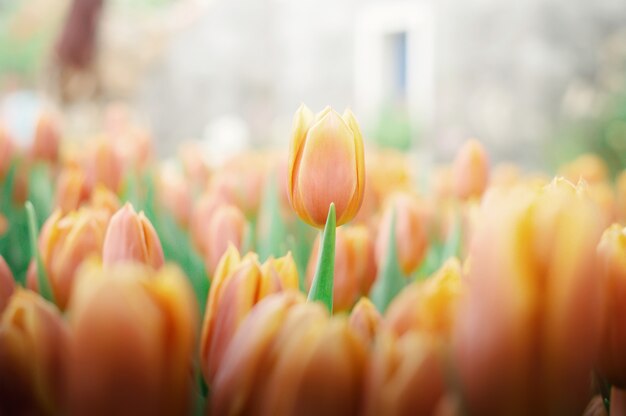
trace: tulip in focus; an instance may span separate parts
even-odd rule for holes
[[[358,125],[351,111],[347,109],[342,116],[329,107],[315,115],[305,105],[301,105],[294,117],[289,157],[288,178],[289,200],[296,213],[307,223],[318,228],[323,228],[326,222],[330,204],[334,203],[336,209],[337,227],[351,220],[359,210],[363,198],[365,174],[362,136]]]
[[[206,382],[211,384],[223,358],[229,347],[229,343],[241,323],[256,303],[270,294],[298,288],[298,278],[296,265],[290,254],[278,259],[269,258],[264,265],[259,264],[256,254],[250,253],[241,258],[235,247],[231,245],[222,258],[217,268],[210,288],[202,330],[200,352],[202,369]]]
[[[366,348],[362,339],[352,330],[344,316],[329,317],[325,307],[318,303],[301,303],[290,300],[291,294],[287,292],[268,297],[255,307],[237,331],[221,363],[212,388],[211,414],[247,415],[357,415],[361,404]]]
[[[128,262],[138,262],[156,268],[161,267],[164,263],[164,253],[158,235],[151,223],[141,211],[138,215],[130,203],[126,203],[120,210],[111,217],[104,240],[102,252],[102,258],[105,265]]]
[[[378,264],[382,264],[388,251],[392,217],[395,215],[395,231],[398,261],[403,273],[408,276],[416,270],[422,261],[426,252],[428,244],[428,234],[427,213],[418,199],[407,193],[398,193],[391,196],[379,226],[379,232],[376,243],[376,256]]]
[[[367,295],[376,277],[377,268],[374,253],[374,241],[368,228],[364,226],[347,226],[337,229],[336,234],[333,294],[333,310],[341,311],[350,309],[360,296]],[[311,254],[307,270],[307,284],[310,289],[315,271],[319,251],[320,239],[318,235]]]
[[[73,332],[69,373],[69,413],[75,415],[186,415],[191,411],[194,378],[192,366],[197,336],[197,306],[194,294],[186,278],[176,266],[166,265],[157,271],[142,264],[116,264],[103,268],[95,263],[88,263],[81,270],[70,308],[70,325]]]
[[[17,288],[0,319],[0,415],[53,415],[64,414],[65,405],[67,352],[69,341],[69,331],[59,312],[55,307],[33,292]]]
[[[599,266],[604,278],[605,289],[604,312],[604,326],[598,364],[599,370],[606,379],[612,384],[623,389],[626,388],[626,228],[622,228],[620,225],[614,224],[605,231],[598,246]]]
[[[489,179],[489,161],[488,156],[481,143],[475,140],[470,140],[463,145],[459,150],[454,161],[452,175],[453,179],[454,191],[457,197],[461,199],[479,198],[483,193],[487,187]]]

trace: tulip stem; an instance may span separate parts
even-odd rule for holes
[[[36,213],[33,205],[30,201],[26,201],[25,206],[27,214],[29,234],[31,250],[31,257],[35,260],[36,264],[37,275],[39,291],[44,298],[50,302],[55,303],[54,296],[45,271],[42,259],[37,246],[38,234]]]
[[[336,220],[335,205],[331,203],[329,209],[328,215],[324,230],[321,237],[321,247],[316,270],[311,288],[308,295],[308,301],[319,301],[323,303],[332,314],[333,306],[333,291],[335,248]]]

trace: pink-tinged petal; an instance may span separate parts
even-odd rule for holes
[[[288,186],[289,192],[288,194],[291,201],[294,197],[294,189],[296,181],[295,176],[298,170],[298,166],[300,162],[302,149],[309,128],[314,119],[314,115],[310,109],[302,103],[294,116],[292,130],[292,136],[290,142],[290,146],[288,168]]]
[[[8,303],[10,298],[13,293],[15,289],[15,284],[14,277],[9,267],[4,259],[4,257],[0,256],[0,316]]]

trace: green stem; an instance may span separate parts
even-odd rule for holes
[[[335,207],[334,203],[331,203],[329,209],[327,220],[320,242],[321,247],[316,270],[312,285],[308,295],[308,301],[320,301],[326,306],[330,313],[332,313],[333,303],[333,290],[334,270],[335,248],[336,220]]]
[[[55,304],[55,299],[46,274],[41,256],[39,252],[37,244],[38,236],[37,220],[34,207],[29,200],[25,204],[27,214],[29,234],[31,249],[31,255],[35,260],[37,268],[37,274],[39,290],[40,294],[47,300]]]

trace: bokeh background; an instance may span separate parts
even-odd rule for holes
[[[554,169],[560,163],[586,150],[602,155],[614,172],[626,165],[626,17],[625,0],[417,0],[413,1],[309,0],[0,0],[0,117],[17,141],[29,141],[37,112],[49,106],[63,114],[63,134],[71,140],[86,140],[103,125],[103,114],[130,114],[151,129],[159,155],[166,158],[182,140],[197,138],[213,144],[214,155],[229,147],[286,146],[293,113],[302,101],[317,112],[328,103],[339,110],[352,107],[369,141],[417,153],[422,164],[451,158],[458,145],[471,136],[481,139],[495,161],[511,160],[531,168]]]

